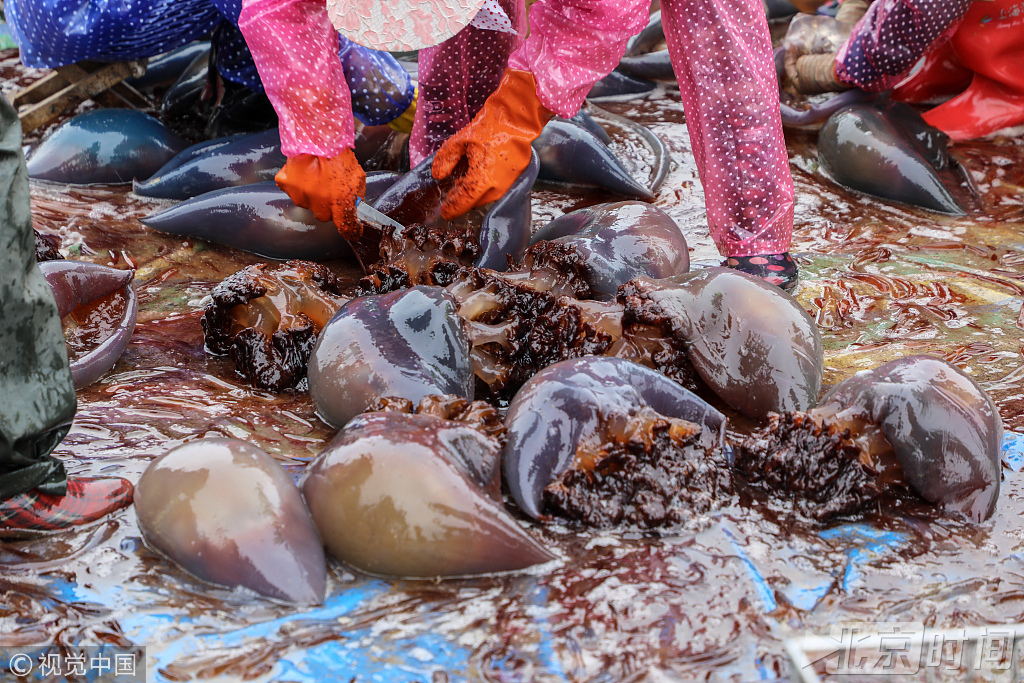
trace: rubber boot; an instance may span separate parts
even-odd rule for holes
[[[0,539],[22,538],[61,531],[94,523],[114,512],[130,505],[133,499],[133,486],[128,480],[121,478],[82,478],[69,478],[63,495],[52,495],[33,489],[0,502]]]
[[[799,278],[798,268],[788,252],[780,254],[749,256],[731,256],[722,261],[722,266],[741,271],[759,278],[788,292],[792,291],[797,285]]]
[[[906,78],[893,90],[892,99],[912,103],[926,103],[944,99],[963,92],[971,83],[973,72],[962,65],[951,44],[948,40],[938,45],[925,55]]]
[[[950,42],[961,63],[975,73],[972,82],[962,94],[924,114],[925,121],[944,131],[954,140],[965,140],[983,137],[1003,128],[1024,124],[1024,14],[1019,11],[1020,0],[995,0],[991,2],[974,2]]]
[[[14,107],[0,94],[0,195],[5,198],[0,205],[0,300],[0,414],[0,539],[51,532],[94,522],[132,502],[132,484],[124,479],[69,479],[61,461],[49,455],[70,429],[77,403],[57,306],[50,288],[35,262],[35,242],[31,224],[29,182],[22,146],[21,125]]]

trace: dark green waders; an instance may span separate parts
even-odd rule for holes
[[[45,494],[64,495],[67,481],[63,464],[49,455],[70,429],[77,403],[58,311],[50,288],[37,266],[30,212],[28,177],[22,147],[21,127],[17,114],[7,99],[0,94],[0,501],[33,489]]]

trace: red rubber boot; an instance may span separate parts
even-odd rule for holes
[[[930,50],[914,68],[905,80],[893,90],[892,99],[912,103],[925,103],[940,100],[963,92],[971,84],[973,72],[962,65],[948,39]]]
[[[0,502],[0,539],[28,537],[64,530],[93,523],[114,512],[131,504],[134,490],[133,486],[128,480],[121,478],[68,478],[66,494],[59,496],[40,493],[35,489]]]
[[[964,93],[924,114],[925,121],[944,131],[954,140],[965,140],[983,137],[1003,128],[1024,124],[1024,15],[1019,0],[996,0],[989,2],[974,2],[950,42],[962,64],[974,72],[973,81]]]

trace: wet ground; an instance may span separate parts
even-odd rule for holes
[[[880,512],[825,528],[793,519],[780,507],[735,505],[671,536],[653,537],[528,524],[530,531],[559,553],[559,561],[520,575],[442,582],[383,581],[331,564],[327,603],[307,610],[202,585],[144,546],[131,508],[96,527],[37,541],[0,544],[0,647],[44,643],[133,643],[147,646],[150,680],[229,679],[400,681],[652,681],[700,678],[746,681],[787,676],[784,639],[807,633],[827,633],[830,623],[847,620],[913,622],[942,627],[1024,622],[1024,488],[1021,439],[1010,432],[1002,496],[992,520],[974,527],[921,510]],[[965,218],[952,218],[870,199],[834,186],[817,171],[814,133],[793,132],[788,138],[798,199],[794,248],[803,276],[796,296],[819,324],[825,340],[827,385],[901,355],[924,353],[942,356],[971,373],[996,399],[1008,429],[1024,432],[1024,318],[1024,138],[1003,138],[955,147],[983,192],[983,207]],[[55,452],[74,474],[139,476],[152,458],[187,440],[210,435],[233,436],[258,444],[297,474],[334,432],[317,418],[306,393],[275,395],[252,391],[235,376],[229,361],[206,356],[199,321],[204,297],[219,279],[259,259],[233,250],[153,233],[136,220],[157,206],[120,188],[74,188],[33,185],[33,218],[38,231],[57,236],[71,258],[135,269],[141,316],[129,348],[112,372],[80,394],[73,430]],[[696,267],[719,261],[704,227],[703,201],[677,95],[670,91],[645,100],[601,106],[649,125],[670,146],[675,164],[656,202],[676,219],[687,235]],[[534,193],[535,225],[600,197],[546,190]],[[650,162],[632,140],[619,139],[619,150],[633,157],[641,177]],[[354,283],[359,271],[351,262],[330,265]],[[11,85],[11,63],[0,55],[0,75]]]

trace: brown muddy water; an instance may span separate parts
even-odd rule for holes
[[[817,169],[814,133],[799,131],[788,138],[797,195],[795,254],[803,277],[796,296],[820,326],[826,345],[826,385],[904,354],[941,355],[973,375],[995,398],[1009,431],[1002,494],[992,520],[969,526],[927,510],[879,511],[824,527],[792,518],[782,506],[730,506],[673,535],[649,536],[522,522],[560,557],[550,564],[516,575],[436,582],[387,581],[360,575],[332,562],[326,605],[305,610],[201,584],[144,546],[132,508],[94,527],[39,540],[0,543],[0,646],[109,643],[146,645],[150,680],[565,681],[761,680],[787,676],[784,641],[808,633],[824,634],[837,621],[913,622],[939,628],[1024,622],[1024,487],[1020,473],[1024,424],[1024,235],[1024,139],[1001,138],[954,148],[983,192],[982,207],[965,218],[947,217],[868,198],[832,185]],[[113,370],[80,394],[73,430],[55,452],[75,475],[121,475],[135,482],[150,460],[184,441],[212,435],[241,438],[262,447],[297,475],[332,435],[304,392],[275,395],[253,391],[237,378],[229,361],[205,355],[200,320],[204,297],[221,278],[260,259],[235,250],[151,232],[137,220],[159,206],[116,187],[77,188],[33,184],[33,223],[73,258],[136,270],[140,317],[129,347]],[[656,203],[675,218],[688,236],[696,268],[720,260],[706,233],[703,200],[677,94],[670,90],[647,99],[601,106],[650,126],[671,148],[674,165]],[[604,197],[543,189],[534,193],[534,225]],[[615,141],[642,177],[651,164],[633,140]],[[28,77],[0,54],[4,89]],[[359,273],[354,263],[332,263],[353,285]]]

